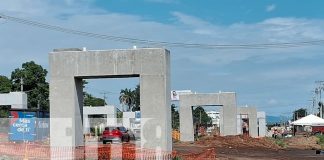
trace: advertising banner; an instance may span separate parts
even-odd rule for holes
[[[9,140],[12,141],[34,141],[35,139],[35,131],[36,113],[34,112],[14,111],[10,111],[10,123]]]
[[[193,92],[190,90],[172,90],[171,93],[171,100],[174,101],[179,101],[180,100],[179,95],[186,94],[190,94]]]

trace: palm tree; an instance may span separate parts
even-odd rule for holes
[[[128,111],[131,111],[134,106],[135,102],[134,97],[134,93],[131,89],[125,88],[127,89],[122,89],[120,93],[119,100],[121,104],[129,106],[128,107]]]

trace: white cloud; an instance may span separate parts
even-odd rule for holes
[[[275,4],[271,4],[271,5],[266,6],[266,10],[267,12],[271,12],[275,10],[276,9],[276,5]]]
[[[271,99],[267,102],[271,105],[275,105],[278,104],[278,101],[275,99]]]
[[[3,12],[12,16],[25,17],[43,22],[68,28],[103,34],[153,40],[192,43],[222,44],[267,43],[302,41],[324,39],[324,19],[310,19],[286,17],[271,18],[255,23],[237,23],[229,25],[214,24],[198,17],[179,12],[170,13],[175,19],[174,23],[166,24],[155,21],[147,21],[140,16],[120,13],[114,13],[95,8],[88,8],[91,4],[84,2],[70,0],[60,3],[56,1],[26,0],[19,1],[14,0],[2,2],[0,8]],[[210,50],[185,48],[170,48],[172,57],[172,85],[176,88],[187,88],[200,91],[223,90],[239,91],[241,98],[243,94],[251,93],[255,96],[260,95],[260,100],[251,96],[246,98],[256,100],[252,104],[261,105],[274,96],[266,94],[280,90],[282,86],[289,85],[290,80],[297,79],[304,83],[313,83],[315,79],[324,79],[321,75],[316,76],[319,72],[318,68],[323,68],[324,64],[314,68],[308,68],[301,62],[300,68],[294,69],[290,66],[284,65],[279,68],[268,66],[297,57],[302,61],[315,57],[321,57],[323,46],[308,46],[310,47],[268,49],[264,50]],[[9,75],[11,71],[26,61],[33,60],[48,68],[48,58],[47,53],[56,48],[85,47],[89,49],[130,48],[134,45],[141,47],[151,47],[144,44],[127,44],[84,37],[40,29],[11,22],[0,24],[0,56],[0,74]],[[297,84],[292,92],[299,89],[305,93],[310,88]],[[304,98],[305,94],[290,99],[296,103]],[[278,105],[282,103],[282,99],[276,98]],[[253,69],[266,67],[266,71]],[[254,66],[248,69],[252,60]],[[276,79],[284,79],[285,81],[276,81]],[[286,100],[284,105],[289,105]],[[266,81],[266,85],[261,81]]]

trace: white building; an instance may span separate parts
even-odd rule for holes
[[[83,127],[84,133],[90,133],[90,128],[93,127],[97,127],[101,128],[98,130],[102,131],[103,130],[105,126],[114,125],[112,126],[117,125],[117,108],[114,106],[111,105],[107,106],[84,106],[83,109],[83,121],[84,125]],[[91,115],[101,115],[104,117],[102,118],[97,118],[100,119],[105,119],[105,123],[103,123],[99,126],[91,126],[90,121],[92,120],[96,120],[96,118],[90,118]]]
[[[8,93],[0,94],[0,105],[9,105],[12,107],[10,108],[21,109],[27,109],[27,94],[23,92],[12,92]]]
[[[212,125],[215,127],[219,127],[220,125],[220,113],[216,111],[208,111],[206,112],[208,116],[212,119]]]

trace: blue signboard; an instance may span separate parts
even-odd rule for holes
[[[36,113],[34,112],[14,111],[10,111],[10,125],[9,140],[14,141],[34,141],[35,139],[35,129],[36,117]]]

